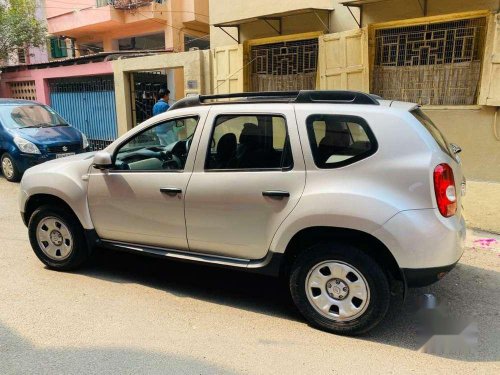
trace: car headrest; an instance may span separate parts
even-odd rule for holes
[[[260,140],[260,131],[258,127],[258,126],[252,123],[245,123],[242,131],[239,138],[239,143],[244,145],[251,146],[258,145],[258,144]]]
[[[217,154],[219,158],[226,158],[230,157],[235,153],[237,146],[237,138],[235,134],[233,133],[227,133],[222,136],[219,140],[218,144],[217,145]]]

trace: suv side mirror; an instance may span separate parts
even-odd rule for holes
[[[96,153],[94,157],[93,166],[98,169],[103,170],[109,169],[113,167],[112,157],[111,156],[108,152],[104,151],[100,151]]]

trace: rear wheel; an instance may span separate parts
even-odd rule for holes
[[[289,281],[292,297],[297,307],[304,317],[314,326],[333,333],[352,335],[364,333],[376,326],[384,317],[388,309],[390,301],[390,287],[387,277],[377,262],[360,250],[345,244],[328,243],[315,246],[302,252],[293,263]]]
[[[84,234],[83,229],[78,221],[71,212],[63,208],[43,206],[34,211],[31,217],[28,225],[30,242],[33,249],[38,258],[50,268],[63,271],[75,269],[82,265],[89,258],[89,252]]]
[[[21,179],[21,175],[19,172],[18,168],[17,168],[13,159],[8,153],[4,153],[1,158],[1,167],[3,176],[9,181],[12,182],[17,182]]]

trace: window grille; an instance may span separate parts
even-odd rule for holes
[[[18,48],[17,51],[18,60],[18,64],[26,64],[27,62],[27,49],[25,48]]]
[[[316,78],[318,59],[318,38],[305,40],[291,41],[253,46],[251,49],[251,81],[252,91],[287,91],[305,89],[315,89],[316,85]]]
[[[9,82],[10,90],[10,95],[12,98],[19,99],[32,100],[36,100],[36,94],[35,81],[21,81],[17,82]]]
[[[475,18],[444,22],[406,26],[388,29],[380,29],[375,31],[375,41],[376,46],[374,67],[372,73],[372,92],[387,99],[415,102],[426,105],[468,105],[476,103],[480,79],[482,58],[486,29],[486,18]]]

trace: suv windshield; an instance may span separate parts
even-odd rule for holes
[[[22,128],[62,126],[68,125],[53,109],[47,106],[36,104],[10,104],[6,105],[0,105],[0,121],[5,127],[13,129],[18,128]]]
[[[443,151],[453,157],[453,154],[449,148],[449,144],[444,136],[441,132],[427,115],[419,108],[410,112],[429,132],[438,144]]]

